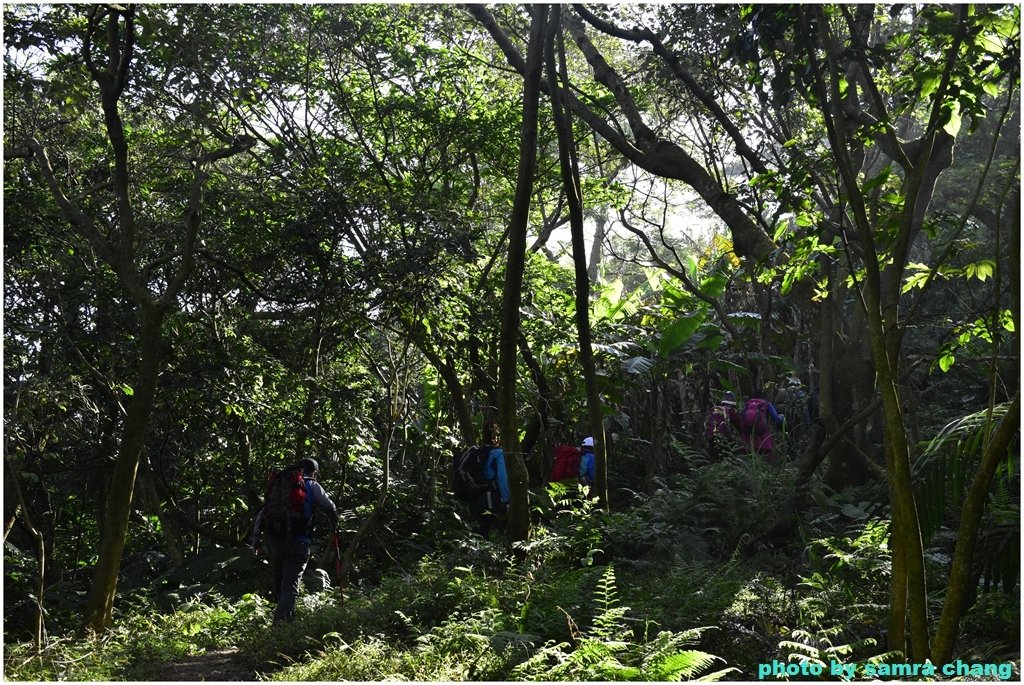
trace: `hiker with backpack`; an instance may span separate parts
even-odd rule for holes
[[[770,463],[774,463],[777,459],[773,452],[773,442],[772,425],[781,427],[784,421],[784,416],[778,413],[773,404],[766,399],[763,389],[758,388],[745,403],[739,417],[740,435],[742,441],[751,451],[762,456]]]
[[[593,437],[588,437],[583,440],[581,447],[581,456],[578,474],[578,481],[581,485],[592,486],[594,482],[595,474],[595,466],[594,441]]]
[[[259,553],[262,538],[266,555],[271,567],[277,604],[274,615],[274,623],[293,621],[302,576],[309,559],[314,509],[323,510],[331,520],[332,528],[336,528],[338,520],[337,508],[317,480],[319,476],[318,464],[314,459],[304,458],[295,465],[281,470],[271,475],[264,503],[257,515],[253,526],[252,547],[254,553]]]
[[[717,461],[736,443],[739,424],[739,415],[736,409],[734,392],[726,391],[719,403],[711,408],[706,420],[705,433],[708,451],[713,460]]]
[[[496,433],[493,429],[486,432],[482,444],[470,447],[460,455],[456,454],[453,465],[453,488],[457,497],[467,502],[478,533],[485,538],[489,536],[490,532],[498,527],[500,517],[505,514],[510,498],[508,479],[503,449],[497,446]]]
[[[553,459],[549,482],[559,482],[577,478],[582,455],[582,448],[567,444],[558,444],[552,449]]]

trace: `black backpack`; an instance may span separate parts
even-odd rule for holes
[[[455,496],[460,499],[468,499],[493,487],[493,482],[484,475],[488,458],[493,446],[489,445],[472,446],[463,453],[456,453],[453,457],[453,473],[452,482]]]
[[[311,513],[312,504],[309,494],[310,489],[304,477],[303,470],[297,466],[292,466],[270,474],[265,500],[262,529],[268,536],[278,538],[306,535]]]

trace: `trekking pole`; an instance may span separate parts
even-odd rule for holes
[[[344,598],[342,570],[342,562],[339,545],[337,529],[335,529],[333,535],[333,545],[336,555],[336,571],[339,593],[342,602]]]

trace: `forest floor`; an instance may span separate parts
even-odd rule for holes
[[[224,649],[226,650],[211,651],[182,660],[165,664],[153,676],[153,681],[183,682],[188,681],[196,682],[203,681],[253,681],[257,679],[251,668],[247,666],[237,649]]]

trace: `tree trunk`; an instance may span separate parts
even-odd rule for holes
[[[1011,441],[1019,430],[1020,416],[1020,390],[1018,389],[1009,410],[1002,420],[983,456],[976,475],[965,498],[943,608],[932,647],[931,658],[934,664],[948,663],[951,659],[960,621],[967,609],[967,602],[972,590],[972,578],[971,571],[976,543],[991,482],[999,463],[1004,459]]]
[[[669,402],[666,396],[666,387],[656,378],[652,377],[649,395],[649,449],[644,451],[644,488],[647,493],[653,494],[657,487],[657,481],[663,478],[667,472],[666,463],[668,428],[667,414]]]
[[[125,421],[125,427],[109,488],[101,533],[100,551],[89,595],[85,618],[85,626],[96,633],[110,627],[119,571],[125,544],[135,481],[161,366],[161,349],[163,342],[161,328],[164,312],[157,307],[142,307],[140,312],[141,328],[139,336],[141,355],[136,381]]]
[[[140,461],[141,471],[139,478],[139,487],[137,493],[144,507],[158,518],[165,549],[175,568],[181,567],[184,562],[184,554],[179,531],[177,525],[172,516],[167,513],[162,505],[156,488],[152,465],[147,453],[143,450]]]
[[[16,516],[20,510],[27,531],[35,542],[37,547],[38,569],[35,603],[36,607],[36,618],[34,630],[34,639],[36,652],[42,651],[45,637],[44,606],[45,577],[46,567],[46,548],[44,536],[33,524],[24,496],[24,492],[19,474],[9,456],[11,452],[8,443],[9,432],[4,434],[5,453],[5,459],[10,472],[10,483],[13,488],[17,501]],[[16,416],[18,406],[20,402],[20,385],[15,401],[14,413]],[[5,542],[7,533],[9,529],[5,531]],[[11,527],[14,522],[12,518]]]
[[[463,442],[468,445],[475,444],[477,438],[471,409],[467,401],[465,391],[454,366],[448,358],[443,358],[427,343],[418,336],[414,336],[413,341],[428,360],[435,368],[448,389],[450,401],[455,412]]]
[[[586,391],[589,429],[594,441],[595,475],[592,488],[601,508],[608,509],[607,477],[607,455],[604,431],[603,413],[592,346],[592,339],[589,321],[589,309],[590,279],[587,268],[583,229],[583,205],[577,156],[572,134],[572,121],[562,102],[562,89],[555,87],[559,80],[559,70],[563,80],[567,79],[561,25],[561,7],[554,5],[552,11],[552,20],[547,39],[547,74],[554,121],[557,133],[561,173],[569,211],[573,258],[575,269],[575,318],[580,350],[580,358]]]
[[[529,6],[532,16],[526,70],[524,77],[523,116],[521,132],[519,169],[513,209],[509,224],[509,248],[502,304],[501,336],[499,343],[498,405],[502,444],[504,448],[511,500],[506,534],[509,542],[526,540],[529,534],[530,522],[528,487],[528,473],[519,448],[517,407],[516,400],[519,319],[529,213],[536,162],[540,83],[542,67],[544,29],[548,12],[546,4]]]
[[[607,233],[607,218],[603,215],[596,218],[594,237],[592,242],[588,264],[588,279],[591,284],[596,284],[599,276],[602,252],[603,241]]]

